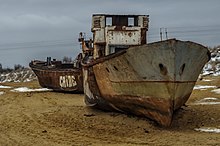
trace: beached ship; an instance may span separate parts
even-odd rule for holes
[[[51,60],[50,56],[49,58],[48,56],[47,61],[41,61],[37,60],[31,61],[29,65],[38,78],[39,83],[43,88],[47,88],[52,89],[55,91],[68,92],[73,92],[78,93],[83,92],[83,79],[81,63],[81,55],[80,53],[74,63],[64,63],[60,61],[55,60]]]
[[[121,112],[135,114],[135,115],[147,117],[154,120],[161,125],[166,126],[170,126],[174,111],[181,107],[188,99],[191,93],[199,75],[204,65],[210,58],[210,53],[206,47],[196,43],[188,41],[182,41],[175,39],[171,39],[147,44],[147,40],[146,36],[148,28],[149,19],[149,15],[109,15],[97,14],[93,15],[92,24],[93,40],[85,40],[81,32],[79,40],[82,43],[83,59],[82,63],[83,67],[85,101],[88,106],[92,106],[107,110],[116,110]]]

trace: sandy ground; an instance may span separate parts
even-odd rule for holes
[[[35,82],[21,83],[6,83],[1,85],[13,87],[10,89],[0,89],[1,94],[0,95],[0,145],[22,145],[27,146],[32,145],[47,146],[51,145],[55,146],[76,145],[159,145],[163,146],[170,145],[194,145],[215,146],[220,145],[220,133],[195,131],[196,128],[201,128],[208,127],[220,129],[220,104],[210,104],[206,105],[200,104],[196,104],[200,100],[204,98],[211,97],[220,102],[220,95],[210,91],[214,89],[211,88],[204,90],[194,90],[186,105],[176,112],[174,116],[172,126],[168,128],[159,127],[155,122],[148,119],[119,113],[107,112],[91,109],[85,106],[82,94],[69,94],[53,92],[33,92],[29,93],[13,92],[11,90],[18,87],[41,88],[35,80]],[[207,78],[208,79],[213,81],[198,81],[198,85],[220,86],[220,77]]]

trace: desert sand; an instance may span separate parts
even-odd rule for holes
[[[15,92],[10,90],[20,87],[27,87],[33,89],[40,88],[40,87],[37,81],[22,83],[2,83],[1,86],[9,86],[12,88],[0,88],[0,145],[4,146],[6,145],[13,146],[17,145],[26,146],[32,145],[41,146],[48,146],[91,145],[156,145],[160,146],[175,145],[193,145],[215,146],[220,145],[220,94],[216,92],[211,92],[214,90],[219,91],[220,85],[220,77],[207,77],[202,81],[198,81],[197,84],[198,89],[194,90],[190,98],[186,104],[174,114],[172,125],[168,128],[160,127],[153,121],[145,118],[113,112],[105,112],[87,107],[84,104],[83,94],[74,94],[53,92],[49,91],[27,92]],[[207,87],[203,89],[199,87]]]

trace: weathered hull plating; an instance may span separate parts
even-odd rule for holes
[[[191,42],[185,42],[173,39],[164,41],[130,48],[117,54],[98,59],[91,63],[84,64],[84,84],[85,100],[88,106],[96,106],[105,109],[114,109],[123,112],[147,117],[154,120],[164,126],[169,126],[172,121],[173,112],[184,104],[188,99],[192,91],[198,77],[204,65],[210,58],[210,54],[207,48],[201,45]]]
[[[83,92],[83,81],[82,68],[75,68],[74,69],[73,64],[61,64],[61,63],[51,66],[45,65],[48,63],[41,61],[32,61],[29,65],[36,75],[38,79],[39,83],[42,87],[52,89],[55,91],[59,91],[76,92]]]

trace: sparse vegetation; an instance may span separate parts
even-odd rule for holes
[[[14,67],[14,69],[7,67],[8,68],[3,68],[1,62],[0,64],[0,73],[7,73],[18,70],[20,69],[20,70],[25,68],[25,67],[19,64],[15,64]]]
[[[19,64],[15,64],[14,67],[15,68],[8,68],[10,67],[4,68],[3,69],[1,62],[0,64],[0,73],[1,77],[0,79],[0,83],[9,82],[24,82],[31,81],[36,79],[36,77],[32,70],[29,68],[23,66]]]
[[[14,70],[24,69],[25,67],[19,64],[15,64],[14,66]]]
[[[2,68],[2,66],[0,66],[0,73],[8,73],[12,71],[13,71],[13,69],[6,67],[8,68]]]
[[[211,57],[210,61],[206,64],[204,68],[203,67],[203,75],[213,75],[215,76],[220,75],[220,46],[218,46],[211,48],[210,46],[209,49],[211,53]],[[205,72],[207,73],[204,74],[204,72]]]

